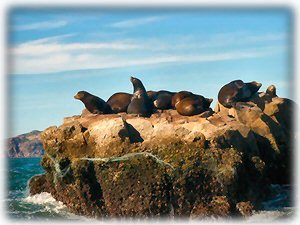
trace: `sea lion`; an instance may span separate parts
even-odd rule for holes
[[[176,108],[177,112],[181,115],[187,116],[191,116],[199,114],[204,112],[208,110],[213,99],[206,98],[200,95],[194,95],[187,97],[176,103]]]
[[[81,100],[84,104],[86,108],[90,113],[97,114],[107,114],[112,113],[112,111],[110,107],[105,101],[100,98],[89,93],[85,91],[80,91],[73,97],[76,99]]]
[[[254,81],[253,82],[245,83],[241,80],[235,80],[223,86],[220,90],[218,94],[218,100],[220,104],[227,108],[230,108],[235,106],[237,102],[244,102],[249,101],[252,96],[256,93],[262,85],[261,83],[258,83]]]
[[[276,90],[276,89],[275,85],[271,85],[267,88],[266,92],[269,96],[273,97],[277,97]]]
[[[167,91],[159,91],[156,96],[156,98],[153,102],[155,108],[158,109],[164,110],[173,108],[172,105],[172,98],[175,93],[174,93]]]
[[[172,108],[176,109],[175,108],[177,107],[175,107],[177,103],[181,101],[183,99],[190,96],[195,95],[191,92],[187,91],[180,91],[173,95],[171,102]]]
[[[107,101],[107,103],[111,108],[114,113],[127,112],[127,108],[131,101],[132,95],[132,94],[120,92],[113,94]]]
[[[141,81],[138,78],[130,77],[130,81],[132,82],[134,90],[131,100],[130,104],[128,105],[127,112],[129,114],[135,114],[139,116],[143,116],[146,117],[150,116],[152,112],[152,108],[151,101],[148,96],[145,88]]]
[[[148,91],[147,93],[153,103],[153,107],[156,109],[159,109],[164,110],[173,108],[172,105],[172,98],[175,93],[173,92],[163,90],[156,92],[152,91]]]
[[[157,91],[155,91],[149,90],[151,91],[147,91],[147,94],[149,98],[152,102],[155,100],[157,93]]]

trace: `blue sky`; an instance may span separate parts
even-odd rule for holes
[[[247,82],[254,80],[263,83],[261,90],[265,90],[270,84],[276,84],[279,96],[292,98],[290,81],[291,75],[290,61],[291,15],[289,10],[248,10],[244,9],[226,10],[201,9],[185,10],[148,10],[134,9],[130,10],[96,9],[13,9],[9,16],[9,44],[10,68],[9,75],[10,97],[10,130],[8,136],[12,136],[36,129],[42,130],[52,125],[61,125],[63,117],[81,114],[83,107],[82,103],[72,98],[79,90],[85,90],[106,100],[114,93],[119,91],[132,92],[132,86],[129,80],[130,74],[142,80],[147,90],[159,90],[164,89],[173,91],[188,90],[214,99],[213,106],[215,105],[218,91],[224,84],[236,79],[241,79]]]

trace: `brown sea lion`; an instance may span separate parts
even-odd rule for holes
[[[149,98],[152,102],[154,101],[157,94],[157,91],[155,91],[149,90],[151,91],[147,91],[147,94]]]
[[[172,97],[173,97],[175,93],[167,91],[159,91],[156,96],[156,98],[153,102],[155,108],[158,109],[164,110],[168,109],[172,109]]]
[[[79,91],[74,97],[74,98],[82,101],[86,108],[90,113],[97,114],[107,114],[112,113],[112,111],[110,107],[105,101],[100,98],[89,93],[85,91]]]
[[[218,94],[218,100],[220,104],[227,108],[230,108],[235,106],[237,102],[244,102],[249,101],[252,96],[256,93],[262,85],[261,83],[258,83],[254,81],[253,82],[245,83],[241,80],[235,80],[223,86],[220,90]]]
[[[127,112],[129,114],[135,114],[141,116],[148,117],[151,115],[152,111],[152,106],[151,101],[148,96],[145,88],[141,81],[139,79],[132,77],[130,77],[130,81],[132,82],[134,89],[133,96],[132,96],[130,104],[128,105]]]
[[[132,95],[132,94],[120,92],[114,94],[107,100],[107,104],[110,105],[111,108],[114,113],[127,112],[127,108],[131,101]]]
[[[172,108],[176,109],[175,108],[175,105],[183,99],[185,98],[193,95],[193,93],[188,91],[180,91],[173,95],[171,102]]]
[[[176,108],[177,112],[181,115],[187,116],[191,116],[199,114],[204,112],[208,110],[213,99],[209,99],[204,97],[200,95],[193,95],[188,97],[187,97],[176,103]]]
[[[267,88],[266,93],[272,97],[277,97],[276,90],[276,89],[275,85],[271,85]]]
[[[148,91],[147,93],[153,103],[154,110],[155,109],[159,109],[164,110],[173,108],[172,105],[172,98],[175,93],[173,92],[162,90],[160,91],[155,92],[153,91]]]

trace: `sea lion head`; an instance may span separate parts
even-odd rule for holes
[[[250,83],[254,85],[258,88],[260,88],[262,85],[262,83],[259,83],[255,81],[253,81]]]
[[[137,78],[130,76],[130,81],[133,83]]]
[[[205,98],[204,104],[204,108],[207,108],[208,109],[213,101],[213,99],[211,98]]]
[[[142,82],[137,78],[130,76],[130,80],[133,85],[134,89],[134,94],[137,94],[138,95],[146,93],[146,91]]]
[[[130,80],[134,86],[135,84],[138,85],[142,84],[142,82],[137,78],[130,76]]]
[[[276,89],[275,85],[271,85],[267,88],[266,93],[273,97],[277,96],[276,93]]]
[[[76,99],[81,100],[88,96],[89,95],[91,94],[85,91],[80,91],[73,97]]]
[[[246,83],[247,86],[251,93],[254,94],[259,90],[262,85],[262,84],[255,81],[251,81],[253,82]]]
[[[197,100],[195,101],[199,101],[199,106],[203,108],[203,110],[205,110],[209,109],[210,106],[213,101],[213,99],[211,98],[206,98],[203,96],[199,95],[195,95],[194,98]],[[193,97],[189,97],[192,98],[193,98]]]

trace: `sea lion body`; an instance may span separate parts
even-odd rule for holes
[[[152,106],[151,101],[148,96],[145,88],[141,81],[139,79],[132,77],[130,77],[130,81],[132,82],[134,88],[134,92],[132,96],[130,104],[128,105],[127,112],[129,114],[135,114],[141,116],[147,117],[151,115],[152,111]]]
[[[154,101],[157,95],[157,91],[155,91],[149,90],[151,91],[147,91],[147,94],[149,98],[152,102]]]
[[[241,80],[235,80],[223,86],[220,90],[218,94],[218,100],[220,104],[227,108],[230,108],[235,106],[237,102],[244,102],[249,101],[252,96],[258,91],[261,86],[261,83],[258,83],[254,81],[253,82],[245,83]]]
[[[208,110],[212,101],[214,101],[212,99],[204,98],[203,96],[199,95],[194,95],[187,97],[178,102],[177,101],[176,108],[177,112],[181,115],[187,116],[191,116],[199,114],[204,112]]]
[[[86,108],[90,113],[97,114],[107,114],[112,113],[112,111],[109,105],[102,99],[89,93],[85,91],[79,91],[74,97],[74,98],[82,101]]]
[[[193,95],[193,93],[188,91],[180,91],[173,95],[171,102],[172,108],[176,109],[175,108],[177,107],[175,107],[177,103],[184,99],[184,98],[189,97]]]
[[[114,113],[127,112],[128,105],[130,104],[132,96],[132,94],[120,92],[113,94],[107,101],[107,103],[111,108]]]
[[[172,105],[172,98],[175,93],[168,91],[162,90],[157,92],[151,91],[147,92],[148,95],[153,103],[153,107],[156,109],[159,109],[164,110],[173,108]]]

